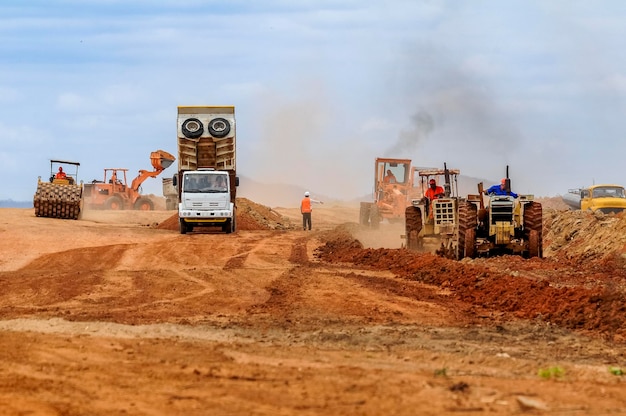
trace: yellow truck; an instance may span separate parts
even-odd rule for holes
[[[595,185],[584,188],[569,189],[566,195],[562,195],[562,199],[570,208],[579,210],[596,212],[597,210],[606,214],[623,212],[626,208],[626,192],[623,186],[612,184],[602,184],[600,185]]]

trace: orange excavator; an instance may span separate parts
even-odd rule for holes
[[[84,203],[86,208],[97,209],[120,210],[132,209],[139,210],[154,210],[154,202],[149,198],[141,194],[140,187],[143,182],[147,179],[157,177],[161,172],[167,168],[175,161],[175,157],[171,154],[162,150],[151,152],[150,159],[154,171],[140,170],[138,175],[128,186],[127,177],[128,168],[105,168],[103,181],[95,180],[90,183],[84,184]]]

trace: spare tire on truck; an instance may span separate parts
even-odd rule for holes
[[[188,118],[182,123],[181,130],[184,136],[188,138],[194,138],[192,139],[198,138],[202,135],[204,131],[204,127],[202,123],[199,119],[195,118]]]
[[[209,122],[208,127],[209,132],[213,137],[220,138],[227,136],[230,132],[231,126],[229,121],[223,118],[214,118]]]

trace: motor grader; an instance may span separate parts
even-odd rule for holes
[[[375,158],[373,202],[360,202],[359,221],[360,225],[369,227],[376,229],[383,220],[393,223],[404,221],[404,212],[414,192],[411,162],[409,159],[379,158]]]
[[[458,176],[461,172],[457,169],[448,169],[444,162],[444,169],[423,169],[414,171],[414,182],[419,183],[420,194],[411,199],[410,204],[405,210],[405,235],[401,236],[406,240],[404,246],[410,250],[424,250],[425,245],[436,245],[440,246],[434,251],[439,255],[450,258],[456,258],[456,253],[459,197],[458,196]],[[423,195],[429,183],[433,178],[437,184],[443,183],[443,194],[431,200]]]
[[[459,226],[457,238],[457,259],[483,257],[505,254],[519,255],[527,258],[542,257],[542,205],[534,200],[533,195],[520,195],[516,197],[510,194],[498,195],[488,195],[488,206],[485,206],[483,198],[483,185],[481,181],[478,185],[479,195],[468,195],[467,199],[459,204]],[[504,182],[504,193],[510,193],[510,180],[507,167],[507,177]]]
[[[85,206],[94,209],[121,210],[133,209],[136,210],[154,210],[154,202],[149,198],[142,195],[140,186],[146,179],[155,177],[172,164],[176,157],[162,150],[158,150],[151,153],[150,157],[153,171],[143,170],[139,170],[138,176],[134,178],[129,186],[127,179],[128,168],[104,168],[104,177],[102,181],[94,180],[90,183],[85,184]]]
[[[38,179],[38,183],[33,202],[36,217],[45,217],[65,219],[78,219],[81,213],[83,201],[83,184],[78,182],[78,168],[81,163],[61,160],[50,160],[50,167],[51,171],[49,181],[42,181],[41,176]],[[68,171],[67,166],[74,168],[74,173]]]

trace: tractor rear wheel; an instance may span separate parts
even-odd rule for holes
[[[538,230],[532,230],[529,232],[528,241],[528,252],[529,258],[538,257],[540,256],[540,244],[539,235],[537,231]]]
[[[372,204],[368,202],[361,202],[360,204],[359,217],[359,224],[362,226],[369,226],[369,222],[370,212]]]
[[[421,210],[419,207],[409,206],[405,209],[405,226],[406,244],[406,248],[410,250],[416,250],[420,247],[419,234],[422,228],[422,219]]]
[[[466,230],[465,234],[464,251],[464,257],[469,258],[475,258],[476,254],[475,246],[476,240],[476,232],[475,228],[471,228]]]
[[[378,229],[381,221],[379,210],[377,206],[376,205],[372,205],[370,211],[370,225],[372,229]]]
[[[537,202],[533,201],[524,206],[524,229],[530,244],[530,234],[533,230],[537,232],[538,237],[538,252],[537,256],[541,258],[543,254],[542,245],[542,205]]]
[[[466,234],[468,230],[474,230],[474,240],[475,238],[475,230],[477,226],[477,218],[478,212],[476,205],[470,202],[466,201],[460,203],[459,207],[458,216],[459,219],[457,241],[457,259],[460,260],[465,257],[466,249],[465,251]]]

